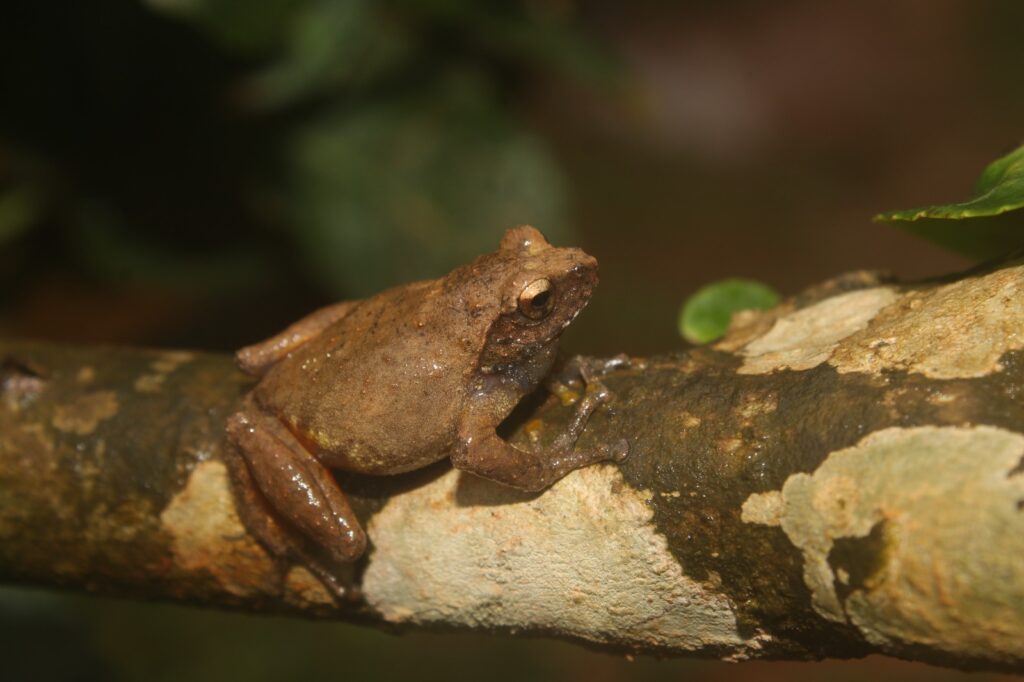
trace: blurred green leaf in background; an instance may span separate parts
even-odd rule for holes
[[[336,295],[361,297],[399,282],[438,275],[480,253],[493,250],[504,228],[521,223],[534,223],[558,244],[570,241],[562,174],[540,138],[530,133],[512,111],[517,70],[539,67],[594,81],[611,72],[611,59],[566,17],[546,12],[533,3],[486,3],[454,1],[274,0],[251,12],[249,3],[236,0],[150,0],[150,6],[199,26],[225,48],[260,62],[238,86],[237,97],[256,114],[273,115],[286,122],[278,141],[281,163],[273,203],[280,207],[279,221],[293,237],[314,278]]]
[[[1009,154],[991,163],[982,173],[976,184],[973,197],[965,202],[886,212],[876,216],[875,221],[894,222],[901,227],[958,252],[981,259],[997,257],[1024,245],[1024,199],[1024,145]]]
[[[170,0],[103,0],[91,9],[71,3],[57,12],[45,4],[17,6],[0,41],[0,86],[8,99],[0,113],[0,239],[13,250],[38,231],[34,254],[99,279],[227,301],[241,290],[319,290],[324,298],[361,297],[400,282],[434,276],[496,246],[504,228],[532,222],[558,244],[571,243],[564,176],[543,138],[531,131],[515,105],[523,83],[539,73],[605,86],[615,77],[615,59],[578,22],[571,4],[450,0]],[[47,36],[48,44],[27,36]]]
[[[29,229],[40,213],[39,198],[35,190],[30,186],[25,185],[8,189],[0,193],[0,244],[13,239]]]
[[[355,111],[330,111],[291,138],[289,161],[291,181],[289,206],[309,262],[332,289],[364,296],[396,282],[434,276],[481,253],[494,250],[504,228],[527,221],[538,226],[556,243],[568,242],[561,175],[542,142],[516,125],[472,78],[451,79],[412,94],[381,101]]]

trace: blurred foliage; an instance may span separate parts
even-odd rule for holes
[[[331,111],[297,134],[290,145],[291,206],[295,207],[294,224],[299,227],[310,264],[317,268],[322,279],[342,291],[370,293],[387,285],[445,271],[450,266],[496,248],[501,229],[524,221],[545,227],[549,237],[559,243],[567,242],[560,176],[541,142],[503,115],[475,78],[454,78],[427,92],[408,93],[353,112]]]
[[[10,188],[0,195],[0,245],[9,240],[13,239],[30,228],[37,219],[40,211],[39,201],[36,193],[30,185],[24,185]]]
[[[895,222],[906,229],[959,252],[978,258],[993,258],[1024,246],[1024,202],[1024,145],[987,166],[976,183],[973,197],[966,202],[887,212],[874,217],[877,221]]]
[[[87,198],[82,200],[77,212],[77,223],[80,228],[69,235],[69,243],[75,253],[95,269],[105,273],[116,273],[134,280],[143,280],[152,285],[199,296],[211,292],[242,292],[246,289],[254,287],[268,265],[268,257],[251,245],[243,244],[233,248],[198,255],[171,243],[158,243],[146,237],[144,230],[135,229],[104,205],[91,203]]]
[[[1007,104],[1024,102],[1024,88],[1007,86],[1007,82],[1013,82],[1024,70],[1024,52],[1021,48],[1020,26],[1024,26],[1024,4],[1018,0],[986,0],[984,10],[970,15],[968,35],[974,40],[973,51],[981,63],[978,70],[979,84],[986,89],[995,102],[1000,102],[999,109],[1008,110]]]
[[[744,310],[771,308],[779,302],[780,298],[779,294],[766,285],[756,281],[735,278],[731,278],[709,284],[701,288],[685,302],[679,317],[679,332],[685,339],[695,344],[706,343],[719,338],[725,334],[728,329],[733,313]]]
[[[143,3],[104,0],[85,8],[51,1],[17,6],[0,32],[0,87],[13,105],[0,112],[0,244],[20,241],[36,230],[48,230],[44,248],[99,276],[215,295],[249,286],[257,279],[309,278],[335,296],[358,297],[408,279],[436,276],[473,255],[494,249],[502,231],[515,223],[534,223],[558,243],[570,243],[563,178],[547,147],[514,112],[522,78],[537,70],[605,85],[616,71],[608,52],[579,28],[571,4],[453,0],[147,0]],[[53,45],[32,44],[18,35],[50,36]]]

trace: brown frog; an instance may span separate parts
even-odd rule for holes
[[[604,367],[600,362],[574,361],[567,368],[587,384],[568,427],[545,452],[531,452],[513,446],[497,436],[496,429],[521,399],[547,378],[555,359],[558,337],[586,305],[598,280],[596,260],[579,249],[551,247],[535,228],[522,226],[507,230],[497,251],[483,256],[441,278],[399,286],[362,301],[343,302],[316,311],[274,337],[236,353],[241,368],[261,379],[226,426],[231,444],[227,457],[241,514],[248,528],[279,558],[304,564],[338,595],[345,593],[331,565],[354,561],[364,552],[367,537],[328,468],[368,474],[395,474],[416,469],[450,456],[454,467],[526,491],[540,491],[576,468],[609,459],[622,461],[628,449],[624,441],[590,451],[577,451],[574,446],[590,415],[609,395],[597,377]]]

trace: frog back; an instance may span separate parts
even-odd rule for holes
[[[349,314],[270,369],[256,390],[256,401],[283,421],[327,465],[347,470],[375,474],[390,474],[415,469],[445,457],[453,444],[468,385],[475,366],[480,341],[469,325],[451,323],[452,303],[446,299],[437,282],[422,282],[391,290],[357,304]]]

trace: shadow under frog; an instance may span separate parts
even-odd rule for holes
[[[592,412],[610,397],[599,378],[606,364],[581,358],[569,363],[561,381],[582,380],[586,386],[567,428],[544,451],[528,451],[510,445],[495,430],[521,400],[547,378],[555,359],[558,337],[586,305],[598,280],[596,260],[577,248],[553,248],[535,228],[522,226],[507,230],[497,251],[480,257],[439,279],[407,284],[360,301],[342,302],[316,311],[266,341],[240,350],[236,357],[243,370],[261,378],[226,427],[231,446],[226,453],[240,514],[247,527],[278,559],[305,565],[339,597],[345,593],[337,569],[363,555],[367,538],[329,469],[376,475],[391,475],[415,470],[449,457],[456,468],[523,491],[541,491],[574,469],[605,460],[621,461],[629,450],[625,441],[581,452],[574,446]]]

